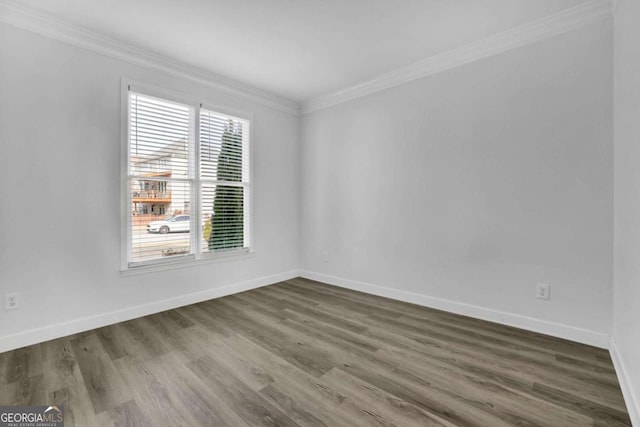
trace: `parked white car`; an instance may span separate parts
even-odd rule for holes
[[[157,233],[166,234],[172,232],[190,232],[190,215],[177,215],[168,217],[163,220],[150,222],[147,226],[147,232],[152,233]]]

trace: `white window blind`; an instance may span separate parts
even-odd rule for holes
[[[197,103],[185,104],[137,92],[130,89],[128,94],[127,165],[127,199],[129,210],[127,225],[127,268],[170,261],[200,259],[222,252],[248,250],[250,243],[249,121],[199,107]]]
[[[206,237],[201,250],[217,251],[248,247],[249,243],[247,230],[248,226],[244,212],[248,208],[249,198],[248,122],[203,109],[200,113],[200,149],[201,205],[202,219]]]

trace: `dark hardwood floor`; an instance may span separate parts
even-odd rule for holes
[[[293,280],[0,354],[0,405],[65,405],[65,426],[139,425],[144,426],[358,426],[362,425],[403,426],[631,426],[608,351],[521,330],[300,279]]]

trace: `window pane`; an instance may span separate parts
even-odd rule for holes
[[[245,247],[246,238],[244,229],[245,215],[244,201],[246,189],[242,186],[216,185],[209,183],[203,183],[201,195],[202,206],[201,206],[203,230],[201,245],[202,252],[210,252]]]
[[[189,165],[189,140],[191,129],[192,111],[190,107],[130,92],[130,126],[129,130],[130,152],[130,175],[157,177],[187,178]]]
[[[200,118],[200,144],[201,178],[222,181],[244,181],[248,180],[247,155],[245,145],[247,127],[246,122],[229,118],[203,109]]]
[[[189,215],[190,186],[188,182],[136,180],[131,180],[133,188],[139,187],[142,183],[157,186],[161,184],[165,186],[167,193],[172,196],[168,198],[157,198],[152,200],[136,201],[141,199],[136,198],[134,192],[131,222],[131,237],[130,262],[138,262],[171,257],[190,253],[190,226]]]
[[[180,216],[189,214],[191,191],[189,181],[178,181],[189,177],[190,157],[190,144],[195,114],[191,107],[157,98],[130,92],[129,107],[129,167],[131,195],[130,204],[130,235],[129,262],[139,262],[173,257],[190,253],[190,220],[181,220]]]

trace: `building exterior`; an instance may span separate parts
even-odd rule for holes
[[[132,180],[132,213],[137,216],[148,215],[154,216],[172,215],[178,213],[188,213],[190,203],[189,182],[176,180],[189,178],[187,172],[188,166],[187,145],[186,141],[179,141],[163,147],[147,155],[138,155],[132,156],[132,175],[145,178]]]

